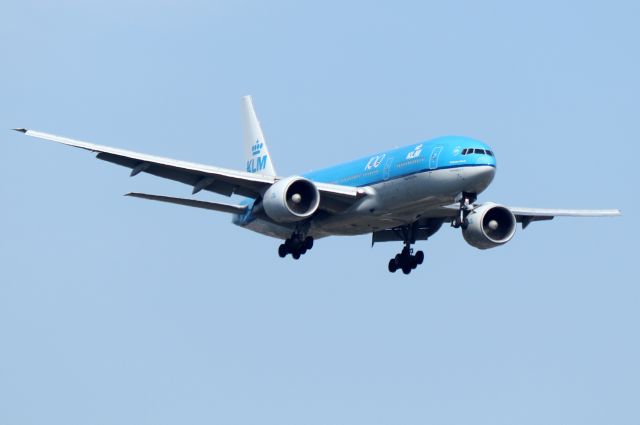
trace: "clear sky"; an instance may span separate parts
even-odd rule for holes
[[[0,424],[492,424],[638,424],[640,420],[640,292],[638,274],[638,177],[635,161],[639,131],[640,11],[639,2],[475,1],[438,2],[152,1],[3,1],[0,16],[0,419]],[[299,173],[372,152],[448,134],[468,135],[490,143],[498,159],[497,179],[479,199],[517,206],[581,208],[622,208],[624,217],[604,219],[561,219],[533,224],[503,247],[482,252],[467,245],[458,231],[447,227],[417,247],[426,251],[425,263],[409,276],[386,272],[387,260],[402,248],[398,242],[370,246],[370,236],[322,239],[300,262],[277,257],[277,241],[232,226],[228,215],[122,197],[130,190],[189,197],[190,187],[144,175],[129,179],[129,170],[96,160],[88,152],[31,139],[7,129],[27,127],[107,145],[225,167],[243,168],[239,98],[252,93],[279,174]],[[203,192],[200,199],[223,199]]]

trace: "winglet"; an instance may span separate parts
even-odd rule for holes
[[[24,128],[16,128],[12,130],[19,132],[26,133],[28,130]]]

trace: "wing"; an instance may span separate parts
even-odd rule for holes
[[[403,241],[410,237],[416,240],[426,240],[440,229],[443,222],[449,222],[459,214],[459,204],[449,205],[430,209],[421,214],[421,219],[413,223],[410,230],[407,226],[401,226],[375,231],[372,234],[372,245],[377,242],[399,241]],[[521,223],[524,230],[531,222],[536,221],[550,220],[557,216],[584,217],[599,217],[618,216],[622,214],[619,209],[598,209],[594,210],[578,209],[546,209],[534,208],[506,207],[514,214],[517,222]]]
[[[602,217],[617,216],[621,215],[620,209],[550,209],[534,208],[512,207],[506,206],[514,214],[517,222],[522,223],[523,228],[526,228],[531,222],[536,221],[552,220],[555,217],[561,216],[574,217]],[[449,220],[457,216],[459,207],[457,204],[454,204],[432,210],[422,216],[435,217],[442,217]]]
[[[131,177],[143,172],[160,177],[180,182],[192,186],[194,194],[202,190],[213,192],[228,196],[235,194],[255,199],[260,197],[269,186],[278,181],[278,177],[223,168],[149,155],[121,149],[84,142],[50,134],[26,129],[14,129],[29,136],[52,141],[62,144],[96,152],[99,159],[132,169]],[[364,189],[354,187],[322,183],[315,183],[324,198],[323,202],[332,208],[336,205],[348,205],[356,199],[365,195]]]
[[[533,208],[507,207],[515,216],[517,221],[522,223],[523,228],[526,228],[531,222],[535,221],[550,220],[557,216],[580,217],[597,217],[618,216],[622,214],[619,209],[597,209],[593,210],[579,209],[549,209]]]

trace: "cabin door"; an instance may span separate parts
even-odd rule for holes
[[[430,170],[434,170],[438,168],[438,162],[439,156],[443,148],[443,146],[438,146],[434,147],[430,156],[429,163],[429,168]]]

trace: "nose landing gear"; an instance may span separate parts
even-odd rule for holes
[[[473,204],[477,198],[476,194],[472,193],[462,192],[462,197],[460,201],[460,206],[458,211],[458,215],[451,221],[451,226],[455,228],[462,228],[464,231],[468,225],[468,221],[466,217],[473,208]]]
[[[279,246],[278,251],[279,256],[282,258],[286,257],[290,253],[295,260],[298,259],[313,247],[314,241],[313,237],[309,236],[305,238],[298,234],[294,234],[291,238],[285,240],[285,242]]]

